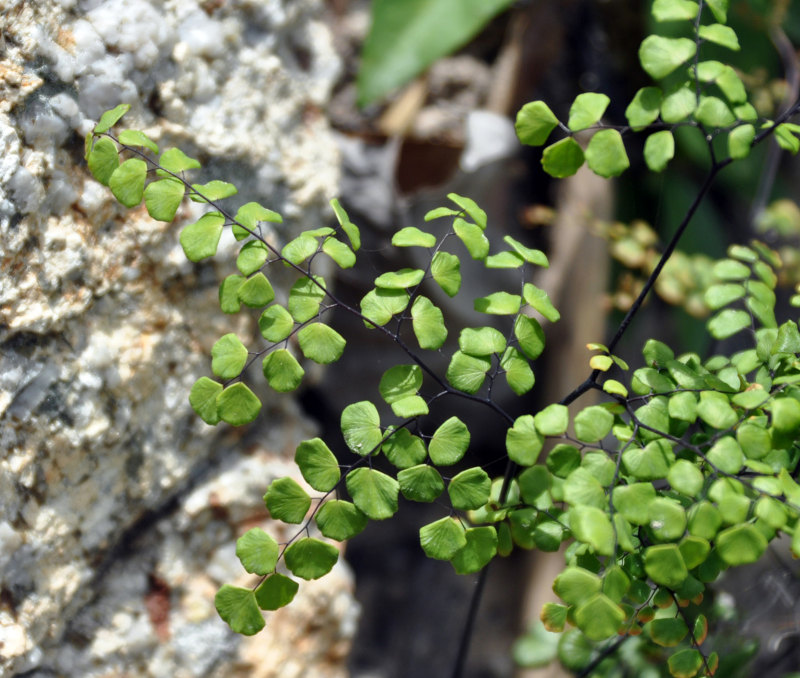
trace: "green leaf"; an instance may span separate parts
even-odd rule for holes
[[[696,93],[689,86],[683,86],[671,92],[663,98],[661,106],[661,116],[664,122],[671,123],[677,123],[682,121],[689,117],[695,110],[697,102],[696,97]]]
[[[503,251],[489,256],[485,259],[484,264],[487,269],[513,269],[522,267],[525,263],[525,260],[515,252],[511,251]]]
[[[541,250],[529,248],[525,246],[510,236],[506,235],[503,239],[505,243],[512,247],[515,253],[524,259],[528,263],[545,268],[549,268],[549,262],[545,254]]]
[[[396,467],[403,469],[420,464],[427,458],[427,452],[424,443],[419,437],[412,435],[406,428],[400,428],[384,441],[382,445],[382,450],[389,461]]]
[[[492,526],[468,528],[465,533],[466,543],[450,560],[457,574],[468,574],[478,572],[496,556],[498,539],[496,529]]]
[[[577,96],[571,106],[567,125],[572,132],[577,132],[591,127],[597,123],[605,112],[610,102],[610,98],[604,94],[589,92]]]
[[[107,132],[112,127],[130,110],[130,104],[119,104],[114,108],[103,113],[100,119],[93,129],[93,133],[97,135]]]
[[[215,596],[215,606],[219,615],[230,627],[236,633],[248,636],[256,634],[265,626],[265,622],[257,604],[255,594],[252,590],[225,584],[219,590]]]
[[[728,106],[720,98],[709,96],[704,97],[700,97],[700,101],[694,113],[695,119],[702,124],[714,128],[718,128],[727,127],[733,124],[736,120],[735,116]]]
[[[535,383],[535,376],[527,360],[515,347],[508,347],[503,356],[500,363],[501,370],[504,370],[506,380],[510,388],[518,395],[522,395],[532,389]]]
[[[196,202],[204,203],[221,200],[237,194],[238,190],[233,184],[218,180],[213,180],[204,184],[192,184],[192,190],[189,194],[190,199]]]
[[[592,506],[580,505],[572,508],[569,512],[569,524],[574,537],[580,541],[589,544],[599,555],[613,555],[615,545],[615,533],[607,513],[600,509]]]
[[[418,392],[422,385],[423,378],[421,369],[418,365],[412,364],[410,365],[398,365],[391,368],[382,375],[379,386],[379,390],[385,402],[391,404],[397,401],[414,395]]]
[[[542,497],[546,495],[552,484],[552,479],[547,468],[540,464],[536,464],[527,468],[518,476],[518,480],[520,492],[523,499],[529,506],[536,506]]]
[[[691,535],[707,539],[714,539],[722,523],[722,517],[719,511],[714,505],[707,501],[701,501],[691,508],[689,512],[689,531]]]
[[[687,521],[685,513],[680,503],[672,499],[664,497],[658,497],[650,502],[648,509],[650,520],[650,527],[657,541],[673,541],[679,539],[684,533]]]
[[[236,554],[246,571],[253,574],[265,575],[275,570],[279,554],[279,548],[277,542],[260,528],[256,527],[249,530],[236,541]]]
[[[345,339],[331,327],[322,323],[312,323],[302,328],[297,335],[298,342],[305,357],[320,364],[329,364],[338,360],[343,353],[346,343]]]
[[[678,645],[688,634],[688,628],[685,622],[680,618],[665,618],[654,619],[645,625],[645,629],[653,642],[662,647],[673,647]]]
[[[255,595],[258,606],[263,610],[276,610],[289,604],[294,598],[299,588],[298,583],[288,577],[281,574],[275,573],[266,578],[264,582],[255,590]]]
[[[681,20],[690,20],[696,18],[699,8],[698,3],[691,0],[656,0],[653,4],[651,12],[656,21],[661,22]]]
[[[417,269],[404,268],[396,272],[387,272],[375,279],[374,283],[378,288],[393,289],[405,289],[418,286],[424,277],[424,271]]]
[[[240,301],[249,307],[254,308],[259,308],[265,306],[275,299],[275,293],[269,281],[263,273],[259,272],[246,279],[239,288],[237,294]]]
[[[585,601],[590,599],[596,594],[601,592],[602,586],[602,580],[594,573],[584,568],[571,566],[567,568],[557,576],[553,584],[553,590],[567,605],[579,605]]]
[[[268,250],[265,244],[256,240],[246,243],[241,249],[236,261],[237,268],[244,276],[248,276],[259,270],[264,264],[268,257]]]
[[[461,331],[459,338],[459,346],[462,352],[470,355],[479,357],[502,353],[506,347],[505,337],[497,329],[490,327],[482,327],[480,328],[466,328]]]
[[[278,392],[289,392],[295,390],[300,384],[305,373],[304,369],[287,349],[277,349],[267,354],[262,361],[262,371],[271,388]]]
[[[434,433],[428,447],[431,461],[438,466],[447,466],[455,464],[462,459],[469,445],[470,435],[468,428],[458,417],[453,416],[440,425]]]
[[[580,466],[581,458],[580,452],[576,447],[566,444],[557,444],[549,453],[546,462],[547,468],[555,475],[561,478],[565,478],[574,470]],[[533,422],[536,423],[535,417]]]
[[[474,309],[479,312],[487,314],[500,315],[514,315],[519,311],[522,301],[520,296],[501,291],[490,294],[484,297],[474,299]]]
[[[661,544],[645,548],[645,570],[654,583],[675,589],[688,577],[688,572],[677,544]]]
[[[800,402],[790,397],[780,397],[773,401],[770,412],[772,421],[772,425],[775,431],[786,434],[793,434],[800,426]]]
[[[697,649],[685,649],[677,652],[669,657],[668,662],[668,667],[671,675],[675,678],[693,678],[702,668],[704,661],[703,655]]]
[[[727,11],[729,3],[729,0],[706,0],[706,4],[711,10],[716,20],[721,23],[726,23],[727,19]]]
[[[603,593],[598,593],[582,604],[575,611],[575,620],[578,626],[586,635],[588,639],[597,641],[606,639],[616,635],[626,616],[622,608]]]
[[[201,168],[200,162],[193,158],[188,157],[180,149],[174,148],[170,148],[163,151],[159,159],[159,165],[165,170],[174,174],[179,174],[187,170]]]
[[[361,54],[362,62],[357,81],[358,105],[364,106],[378,100],[423,72],[428,66],[441,57],[454,52],[467,43],[498,13],[510,6],[512,0],[469,0],[455,3],[451,0],[407,0],[400,5],[390,0],[376,0],[371,8],[372,23]]]
[[[564,501],[572,506],[587,505],[602,509],[606,508],[607,502],[604,490],[598,479],[592,473],[588,468],[578,468],[571,473],[564,482],[562,491]]]
[[[446,373],[447,381],[456,389],[471,394],[477,393],[483,383],[487,372],[491,367],[491,360],[486,357],[476,357],[468,355],[460,351],[454,351]]]
[[[735,411],[731,406],[727,396],[721,393],[714,391],[702,391],[700,394],[700,401],[697,408],[698,416],[705,422],[716,429],[721,430],[733,427],[738,422],[738,416]]]
[[[235,274],[231,274],[224,279],[219,288],[219,297],[220,307],[223,312],[229,314],[233,314],[239,312],[241,305],[238,296],[239,289],[246,279],[242,276]]]
[[[709,331],[714,338],[719,339],[725,339],[752,325],[750,316],[747,312],[736,309],[725,309],[710,319],[707,324]]]
[[[668,75],[695,55],[696,45],[694,41],[686,38],[668,38],[656,35],[649,35],[642,43],[639,50],[639,59],[644,70],[655,79],[662,79]]]
[[[458,205],[464,213],[466,213],[481,230],[485,230],[487,226],[487,213],[481,208],[470,198],[451,192],[446,197]]]
[[[795,136],[793,128],[786,124],[780,124],[775,129],[774,134],[777,142],[781,148],[788,151],[793,154],[797,154],[798,150],[800,150],[800,140]]]
[[[702,538],[693,536],[686,536],[679,542],[679,548],[687,568],[691,570],[705,562],[710,552],[710,545],[708,541]]]
[[[459,521],[453,518],[446,517],[421,527],[419,531],[420,543],[426,555],[431,558],[441,560],[449,560],[461,549],[466,545],[465,529]]]
[[[139,130],[127,129],[120,132],[118,136],[118,141],[122,144],[133,147],[142,147],[147,148],[157,155],[159,151],[157,144]]]
[[[622,455],[622,461],[628,473],[638,480],[654,480],[666,477],[671,464],[674,460],[674,456],[667,442],[662,439],[657,439],[647,444],[644,448],[640,448],[632,446],[627,448]]]
[[[281,256],[289,262],[296,265],[301,264],[317,252],[319,248],[319,244],[317,239],[305,233],[288,242],[281,250]]]
[[[593,172],[605,178],[617,176],[629,167],[630,163],[620,134],[617,130],[606,129],[597,132],[593,135],[585,152],[586,163]]]
[[[488,502],[491,488],[491,481],[487,473],[479,467],[474,467],[461,472],[453,477],[448,486],[448,492],[453,508],[460,510],[470,510],[479,508]]]
[[[560,314],[551,302],[547,293],[543,290],[530,283],[526,283],[523,288],[523,295],[525,302],[537,311],[544,317],[551,322],[557,322],[560,318]]]
[[[535,427],[533,415],[522,415],[515,420],[513,427],[509,428],[506,435],[506,449],[509,457],[513,462],[525,466],[530,466],[535,464],[543,445],[543,437]]]
[[[693,497],[698,495],[704,484],[704,478],[702,473],[698,467],[690,461],[683,459],[678,459],[670,468],[667,475],[668,481],[674,490],[682,494]]]
[[[407,468],[405,468],[398,472],[397,478],[399,483],[400,490],[405,498],[412,501],[428,503],[432,502],[441,495],[445,488],[444,482],[439,473],[435,468],[426,464],[420,464]]]
[[[670,130],[663,130],[652,134],[647,139],[644,150],[644,155],[647,166],[654,172],[660,172],[664,170],[670,160],[674,157],[675,145],[674,138]]]
[[[404,290],[394,290],[380,288],[372,290],[363,297],[360,303],[361,313],[369,320],[381,327],[391,320],[394,315],[400,313],[406,309],[409,299],[409,294]],[[371,323],[364,321],[367,327],[372,328]]]
[[[520,349],[529,359],[534,360],[540,356],[545,346],[545,339],[543,330],[538,321],[534,318],[523,315],[519,315],[515,321],[514,328],[514,334],[516,338]]]
[[[455,218],[453,225],[454,231],[467,249],[471,257],[476,260],[482,260],[487,257],[489,250],[489,242],[480,226],[468,222],[461,218]]]
[[[369,518],[373,520],[383,520],[391,517],[398,509],[399,484],[397,480],[375,469],[360,467],[349,472],[346,477],[346,483],[347,489],[355,505]]]
[[[614,421],[614,417],[606,408],[599,406],[591,406],[584,409],[575,416],[574,423],[576,437],[583,442],[595,442],[603,439],[611,430]]]
[[[272,305],[265,310],[261,315],[258,322],[260,331],[263,337],[271,342],[279,342],[288,337],[294,326],[294,320],[286,309],[278,305]]]
[[[324,280],[316,275],[314,279],[304,276],[297,280],[290,289],[288,301],[288,310],[292,317],[299,323],[303,323],[315,317],[319,312],[320,305],[326,293],[320,286],[324,287]]]
[[[625,112],[626,119],[631,127],[634,131],[640,131],[656,120],[659,116],[662,99],[662,91],[656,87],[645,87],[638,90]]]
[[[356,261],[356,256],[350,247],[344,243],[332,237],[324,239],[321,250],[337,263],[339,267],[344,269],[353,267]]]
[[[742,298],[746,295],[746,290],[743,285],[736,283],[721,283],[709,286],[704,294],[704,301],[712,310],[716,310],[728,305]]]
[[[194,384],[191,389],[189,396],[189,401],[191,406],[197,415],[206,423],[210,425],[216,425],[220,420],[217,410],[217,405],[216,400],[223,388],[221,384],[207,377],[201,377]]]
[[[746,265],[738,261],[730,259],[724,259],[715,263],[712,271],[715,278],[722,280],[747,280],[750,276],[750,268]]]
[[[337,199],[332,199],[330,203],[334,211],[336,218],[349,240],[353,251],[356,252],[359,250],[361,245],[360,232],[357,226],[350,221],[349,217]]]
[[[735,51],[739,51],[740,47],[738,39],[734,30],[727,26],[719,24],[713,24],[709,25],[700,25],[698,29],[698,35],[700,38]]]
[[[437,283],[448,296],[453,297],[458,293],[461,285],[460,262],[457,256],[444,251],[439,251],[435,253],[431,263],[431,272],[434,279]]]
[[[311,499],[304,489],[290,477],[282,477],[272,481],[264,496],[264,502],[272,518],[293,524],[298,524],[303,522],[311,504]]]
[[[232,230],[233,234],[237,241],[247,238],[252,230],[254,233],[258,227],[259,222],[283,223],[283,219],[281,215],[264,207],[256,202],[249,202],[239,208],[236,214]]]
[[[736,438],[749,459],[761,459],[767,456],[772,449],[772,438],[770,432],[765,428],[754,423],[745,422],[736,429]],[[762,396],[766,395],[763,389],[761,392]]]
[[[377,409],[370,401],[361,401],[348,405],[341,413],[341,429],[348,448],[357,454],[364,456],[371,454],[381,443],[383,436],[380,426],[380,419]]]
[[[515,125],[517,135],[521,143],[532,146],[539,146],[544,144],[552,131],[558,124],[558,120],[547,105],[542,101],[534,101],[524,105],[517,114]]]
[[[180,235],[180,242],[187,259],[196,262],[216,254],[225,219],[219,212],[209,212],[201,217],[198,221],[183,228]]]
[[[95,141],[91,151],[89,152],[87,160],[88,166],[95,179],[103,185],[108,186],[110,177],[120,165],[118,152],[116,144],[110,138],[104,137]]]
[[[462,213],[460,210],[456,210],[448,207],[438,207],[427,212],[423,217],[425,222],[427,222],[444,217],[457,216]]]
[[[216,399],[218,415],[223,421],[234,426],[238,426],[252,422],[259,414],[261,407],[261,402],[255,394],[242,382],[238,382],[229,386],[219,393]]]
[[[579,144],[571,137],[567,137],[545,148],[541,160],[544,171],[551,176],[555,178],[563,178],[574,175],[583,164],[585,158],[584,153]]]
[[[716,80],[717,85],[729,101],[734,104],[743,104],[734,108],[734,112],[738,120],[755,121],[759,118],[755,109],[747,102],[747,93],[744,84],[736,71],[730,66],[726,66],[721,74]]]
[[[707,460],[715,467],[724,473],[735,474],[741,471],[744,464],[745,458],[739,443],[731,436],[724,436],[716,441],[706,455]]]
[[[634,483],[627,485],[617,485],[613,490],[612,497],[614,509],[620,513],[627,521],[635,525],[647,525],[650,521],[649,505],[655,498],[655,490],[651,483]]]
[[[399,247],[410,247],[414,246],[418,247],[433,248],[436,244],[436,237],[432,234],[422,231],[415,227],[405,227],[393,235],[392,240],[392,245]]]
[[[343,541],[351,538],[360,533],[366,527],[368,519],[355,505],[347,501],[334,499],[325,502],[315,516],[315,521],[322,535],[328,538]]]
[[[338,560],[339,552],[337,548],[331,544],[312,538],[302,538],[288,546],[284,554],[284,561],[287,567],[294,575],[307,580],[317,579],[329,573]]]
[[[212,359],[212,372],[217,376],[225,380],[232,379],[239,376],[247,361],[248,355],[247,349],[235,334],[229,333],[217,340],[213,346],[211,351]]]
[[[399,418],[406,419],[410,419],[415,417],[427,415],[429,412],[428,404],[421,396],[413,395],[397,400],[391,404],[392,412]]]
[[[314,438],[302,442],[296,450],[294,459],[300,470],[303,477],[312,488],[320,492],[329,492],[335,488],[342,476],[336,458],[322,439]]]
[[[447,332],[442,311],[427,298],[419,295],[414,302],[411,309],[412,325],[414,333],[422,349],[437,350],[445,343]]]
[[[108,185],[117,200],[126,207],[131,208],[140,204],[142,200],[147,170],[147,163],[137,158],[132,158],[123,162],[113,171],[108,179]]]

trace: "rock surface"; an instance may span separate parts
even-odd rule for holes
[[[218,586],[243,574],[234,555],[235,537],[266,518],[261,495],[272,478],[285,473],[296,443],[313,430],[294,403],[261,394],[266,404],[260,420],[246,431],[206,427],[190,410],[186,397],[194,379],[209,372],[208,351],[220,334],[234,329],[246,342],[254,330],[248,318],[222,317],[216,301],[219,278],[231,271],[231,243],[221,246],[216,263],[187,263],[177,242],[178,227],[152,221],[142,209],[124,210],[88,175],[83,162],[83,137],[101,112],[121,102],[133,104],[129,121],[163,145],[176,145],[202,160],[210,177],[236,182],[243,200],[258,200],[285,215],[281,239],[301,223],[321,223],[338,182],[338,157],[323,114],[339,64],[319,16],[320,0],[10,0],[0,12],[0,377],[0,645],[0,674],[39,676],[340,676],[357,614],[345,567],[320,582],[303,585],[295,605],[268,618],[266,631],[250,640],[233,635],[216,615],[212,599]],[[195,206],[185,206],[179,219],[197,217]]]

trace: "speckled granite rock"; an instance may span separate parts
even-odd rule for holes
[[[266,518],[261,497],[271,478],[287,471],[286,460],[311,427],[291,401],[266,397],[263,418],[246,431],[208,428],[190,411],[186,395],[195,378],[208,372],[207,351],[221,333],[235,329],[244,340],[254,332],[249,320],[221,316],[216,302],[218,279],[231,269],[230,243],[222,246],[218,262],[195,266],[185,260],[177,242],[178,227],[152,221],[143,210],[123,210],[87,173],[82,162],[82,137],[102,111],[121,102],[132,103],[131,120],[159,142],[199,154],[211,175],[235,181],[244,200],[258,200],[285,214],[287,234],[300,223],[320,223],[338,182],[338,158],[322,110],[339,66],[319,16],[320,0],[8,0],[0,13],[0,407],[0,675],[73,676],[340,676],[356,613],[346,568],[320,582],[302,586],[296,606],[270,616],[266,631],[250,641],[234,636],[216,616],[212,599],[218,584],[241,576],[234,554],[235,537]],[[197,215],[195,206],[185,206],[180,219]]]

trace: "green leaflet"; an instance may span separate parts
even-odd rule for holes
[[[295,390],[300,384],[305,373],[304,369],[287,349],[277,349],[267,354],[262,361],[262,371],[271,388],[281,393]]]
[[[312,323],[302,328],[297,334],[298,343],[305,357],[320,364],[329,364],[338,360],[343,353],[346,343],[345,339],[331,327],[322,323]]]
[[[563,178],[574,175],[583,164],[585,158],[584,153],[579,144],[571,137],[567,137],[545,148],[542,157],[542,165],[545,172],[556,178]]]
[[[534,265],[545,268],[549,268],[549,262],[545,254],[541,250],[529,248],[525,246],[510,236],[506,235],[503,239],[505,243],[512,247],[515,253],[525,261]]]
[[[361,245],[360,232],[357,226],[350,221],[349,217],[336,198],[330,201],[330,203],[333,209],[338,222],[350,241],[351,248],[355,253],[359,250]]]
[[[482,260],[487,257],[489,250],[489,242],[480,226],[466,221],[461,218],[456,218],[453,223],[453,227],[456,234],[465,246],[473,259]]]
[[[215,607],[220,616],[230,627],[234,632],[249,636],[257,633],[266,625],[257,603],[255,593],[251,590],[226,584],[222,586],[215,596]]]
[[[222,392],[223,388],[221,384],[206,377],[201,377],[193,385],[189,395],[189,401],[192,408],[205,423],[212,425],[217,424],[220,420],[217,408],[217,396]]]
[[[188,157],[180,149],[174,148],[170,148],[163,151],[159,159],[159,165],[168,172],[179,174],[188,170],[200,168],[201,164],[196,159]]]
[[[595,595],[577,608],[575,612],[575,619],[578,626],[586,635],[588,639],[597,641],[606,639],[616,635],[626,617],[622,608],[605,595],[600,593]]]
[[[462,459],[469,445],[470,435],[468,428],[458,417],[453,416],[436,429],[428,445],[431,461],[438,466],[446,466],[454,464]]]
[[[397,401],[417,394],[422,385],[423,378],[421,369],[417,364],[411,365],[398,365],[391,368],[382,375],[379,385],[379,390],[384,401],[391,404]]]
[[[436,237],[432,234],[422,231],[415,227],[405,227],[393,235],[392,240],[392,245],[399,247],[421,247],[430,248],[436,246]]]
[[[543,330],[538,321],[534,318],[523,315],[519,315],[515,321],[514,328],[514,334],[516,338],[520,349],[529,359],[534,360],[540,356],[545,346],[545,339]]]
[[[522,300],[520,296],[501,291],[490,294],[484,297],[474,299],[474,309],[479,312],[487,314],[498,315],[514,315],[519,311]]]
[[[534,417],[530,415],[522,415],[516,419],[513,427],[508,429],[506,437],[506,447],[509,458],[516,463],[525,466],[530,466],[535,463],[543,445],[543,438],[536,428],[534,422]]]
[[[234,333],[229,333],[220,338],[213,346],[211,351],[212,359],[212,370],[215,375],[223,379],[231,379],[239,376],[246,363],[248,357],[248,353],[246,348]]]
[[[406,428],[400,428],[392,433],[382,444],[382,451],[389,461],[398,468],[404,469],[421,464],[427,457],[427,450],[423,441],[419,437],[412,435]]]
[[[627,169],[630,165],[621,135],[617,130],[600,130],[594,134],[585,152],[586,163],[591,170],[600,176],[607,178],[617,176]]]
[[[289,312],[281,306],[277,305],[270,305],[261,315],[258,322],[260,331],[263,337],[269,341],[274,342],[279,342],[287,338],[294,327],[294,320]]]
[[[560,318],[560,314],[555,308],[549,298],[548,294],[543,290],[530,283],[526,283],[523,288],[523,295],[525,302],[537,311],[544,317],[551,322],[557,322]]]
[[[95,179],[102,184],[108,186],[110,178],[114,172],[120,165],[118,152],[116,144],[110,138],[104,137],[95,141],[91,150],[87,158],[87,163],[90,170]]]
[[[266,246],[262,242],[254,240],[247,243],[241,249],[236,261],[237,267],[243,276],[248,276],[256,272],[264,265],[267,260],[269,252]]]
[[[242,382],[237,382],[227,387],[218,394],[216,399],[217,413],[220,419],[232,425],[237,426],[252,422],[259,414],[261,407],[261,403],[257,396]]]
[[[378,288],[372,290],[363,297],[360,304],[362,314],[369,320],[364,322],[367,327],[372,328],[374,323],[378,326],[382,326],[388,323],[393,316],[404,311],[408,304],[410,294],[402,289],[388,289]]]
[[[130,104],[119,104],[114,108],[103,113],[100,119],[93,129],[93,133],[97,136],[106,132],[112,127],[130,110]]]
[[[322,251],[338,264],[340,268],[349,268],[353,267],[356,261],[356,256],[352,249],[347,245],[334,238],[330,237],[324,240],[322,246]]]
[[[374,283],[376,287],[388,289],[407,289],[411,287],[416,287],[422,280],[424,276],[424,271],[417,269],[410,269],[406,268],[399,271],[385,273],[375,279]]]
[[[656,120],[660,113],[662,98],[662,93],[659,87],[645,87],[638,90],[625,112],[626,119],[634,131],[640,131]]]
[[[654,133],[649,136],[645,144],[644,155],[646,163],[651,170],[655,172],[663,171],[670,160],[674,157],[675,147],[674,138],[671,131],[667,130],[664,130]]]
[[[299,588],[298,584],[290,578],[278,573],[274,573],[265,579],[265,581],[255,590],[255,595],[258,606],[263,610],[276,610],[289,604],[294,598]]]
[[[246,279],[241,275],[233,274],[226,277],[220,285],[219,292],[219,297],[220,307],[223,312],[229,314],[233,314],[239,312],[241,307],[241,303],[238,296],[239,289]]]
[[[459,346],[461,351],[469,355],[479,357],[502,353],[506,347],[505,337],[497,329],[490,327],[482,327],[480,328],[466,328],[462,330],[459,336]]]
[[[482,468],[474,467],[461,472],[452,478],[447,488],[453,508],[461,510],[477,509],[486,504],[489,499],[491,484],[491,480],[486,472]]]
[[[338,549],[332,545],[313,538],[302,538],[288,546],[284,554],[284,561],[288,569],[295,575],[303,579],[310,580],[317,579],[329,572],[337,562],[339,553]]]
[[[247,238],[251,233],[256,231],[260,222],[282,223],[283,220],[281,215],[264,207],[256,202],[249,202],[240,207],[235,216],[235,222],[232,229],[233,234],[237,241]]]
[[[238,190],[234,185],[228,182],[217,180],[213,180],[204,184],[192,184],[191,188],[192,190],[189,194],[190,199],[195,202],[206,203],[221,200],[237,194]]]
[[[558,120],[547,105],[541,101],[534,101],[524,105],[517,114],[515,125],[515,129],[520,142],[526,145],[539,146],[544,144],[552,131],[558,124]]]
[[[249,530],[236,541],[236,554],[247,572],[260,575],[264,575],[274,571],[278,559],[279,549],[277,542],[260,528],[256,527]]]
[[[504,370],[506,380],[509,386],[515,394],[522,395],[531,390],[535,382],[535,376],[526,358],[515,347],[508,347],[502,357],[500,364],[501,369]]]
[[[380,425],[380,419],[377,409],[370,401],[362,401],[351,404],[344,408],[341,415],[341,429],[347,446],[355,453],[364,456],[371,454],[381,443],[383,435]]]
[[[383,520],[391,517],[398,509],[399,484],[397,480],[377,470],[360,467],[349,472],[346,477],[346,486],[355,506],[369,518],[373,520]]]
[[[447,332],[442,311],[427,298],[419,295],[414,302],[411,309],[412,325],[414,333],[421,348],[435,350],[440,348],[446,340]]]
[[[450,560],[457,574],[466,574],[478,572],[492,560],[497,552],[498,539],[496,529],[492,526],[468,528],[465,532],[466,543]]]
[[[696,49],[694,41],[684,38],[669,38],[661,36],[651,35],[644,39],[639,50],[639,59],[644,70],[655,79],[661,79],[667,76],[684,63],[694,56]]]
[[[264,496],[264,502],[272,518],[288,523],[297,524],[302,523],[311,505],[311,499],[304,489],[290,477],[277,478],[272,482]]]
[[[313,279],[305,276],[297,280],[290,290],[287,307],[290,314],[298,323],[304,323],[315,317],[319,312],[320,305],[325,296],[324,292],[325,282],[323,278],[317,275]]]
[[[253,308],[260,308],[272,302],[275,297],[274,291],[269,281],[263,273],[258,272],[245,280],[239,287],[237,293],[238,299],[247,306]]]
[[[491,367],[491,360],[487,357],[477,357],[465,354],[461,351],[454,352],[446,372],[447,380],[453,388],[471,394],[477,393],[485,379],[486,373]]]
[[[108,185],[117,200],[126,207],[131,208],[139,205],[142,201],[147,170],[147,163],[137,158],[131,158],[120,164],[111,174],[108,178]]]
[[[460,521],[447,517],[421,527],[419,533],[421,546],[428,557],[440,560],[450,560],[461,549],[466,545],[466,539],[465,530]]]
[[[346,501],[333,499],[324,503],[315,516],[315,521],[323,536],[340,541],[349,539],[361,532],[366,527],[368,519],[355,505]]]
[[[708,41],[735,51],[740,50],[738,38],[734,30],[728,26],[720,24],[713,24],[709,25],[700,25],[698,31],[698,36],[704,40]]]
[[[431,264],[431,273],[435,281],[449,297],[454,297],[458,292],[461,285],[460,261],[456,255],[440,250],[434,254]]]
[[[567,125],[572,132],[577,132],[593,126],[599,121],[610,103],[609,97],[603,94],[590,92],[578,95],[572,104],[570,110]]]
[[[296,449],[294,458],[306,482],[314,489],[320,492],[328,492],[335,488],[340,479],[341,474],[337,460],[324,441],[319,438],[314,438],[302,442]]]
[[[655,19],[660,22],[683,20],[691,20],[696,18],[699,8],[698,3],[692,0],[655,0],[652,7],[652,14]]]
[[[482,208],[478,206],[476,202],[470,198],[452,192],[447,194],[447,198],[456,203],[461,209],[465,213],[470,217],[475,224],[483,231],[487,228],[487,214]]]
[[[445,484],[438,471],[432,466],[425,464],[419,464],[398,471],[397,479],[399,483],[400,490],[405,498],[412,501],[428,503],[435,501],[445,489]]]
[[[180,235],[180,242],[187,259],[196,262],[216,254],[217,249],[225,219],[219,212],[209,212],[201,217],[198,221],[183,228]]]
[[[175,179],[170,178],[151,182],[144,191],[144,197],[146,208],[150,216],[157,220],[168,222],[172,221],[184,197],[185,187],[183,183]]]

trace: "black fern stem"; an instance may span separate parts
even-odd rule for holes
[[[480,572],[471,598],[466,620],[462,633],[451,678],[463,678],[463,674],[471,643],[474,629],[474,624],[480,604],[491,561]]]

